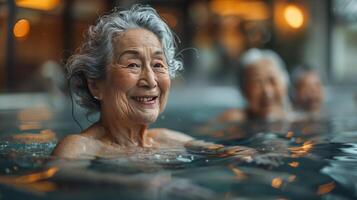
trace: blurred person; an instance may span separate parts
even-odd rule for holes
[[[298,118],[317,118],[321,117],[321,109],[324,99],[324,93],[322,84],[320,78],[316,72],[316,71],[311,68],[307,67],[300,66],[295,69],[292,73],[291,77],[292,83],[292,99],[294,106],[294,108],[297,113]]]
[[[218,121],[243,121],[252,120],[275,121],[281,121],[291,118],[290,113],[290,105],[287,94],[287,89],[289,81],[288,75],[286,71],[285,66],[281,58],[273,50],[265,50],[253,48],[243,54],[240,61],[240,68],[238,73],[239,85],[241,92],[246,101],[247,105],[243,110],[239,109],[230,109],[226,111],[218,117]]]

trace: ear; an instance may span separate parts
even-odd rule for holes
[[[94,98],[99,99],[97,100],[101,100],[102,98],[102,91],[100,85],[101,85],[99,81],[98,80],[88,79],[87,80],[88,87],[90,91],[90,92]]]

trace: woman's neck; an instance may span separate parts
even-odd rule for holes
[[[123,147],[129,147],[136,146],[143,147],[148,146],[146,141],[147,125],[133,124],[127,121],[123,121],[113,120],[109,119],[104,116],[101,116],[100,120],[98,121],[98,125],[102,128],[104,133],[103,138],[105,138],[110,141]]]

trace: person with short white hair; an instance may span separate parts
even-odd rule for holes
[[[245,52],[241,57],[238,73],[239,87],[243,96],[246,101],[246,107],[244,110],[236,109],[231,109],[226,111],[219,117],[219,121],[240,121],[253,120],[276,121],[289,119],[290,104],[289,102],[287,89],[289,84],[289,77],[284,63],[278,54],[271,50],[267,50],[252,48]]]

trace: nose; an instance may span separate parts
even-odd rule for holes
[[[142,72],[141,70],[140,78],[138,82],[138,86],[141,87],[149,88],[149,89],[157,87],[156,75],[155,74],[152,69],[150,65],[146,65],[148,66],[143,67]]]
[[[273,93],[273,88],[270,84],[266,83],[264,84],[262,84],[263,89],[263,93],[264,97],[269,99],[270,98],[272,97],[274,92]]]

